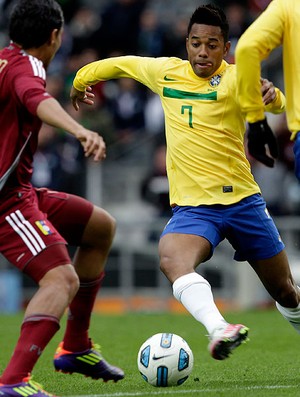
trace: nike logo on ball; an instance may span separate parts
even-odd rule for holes
[[[171,354],[169,355],[157,356],[153,355],[152,359],[155,360],[159,360],[167,357],[172,356]]]

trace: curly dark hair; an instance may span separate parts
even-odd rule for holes
[[[49,39],[53,29],[61,29],[64,22],[63,12],[60,5],[54,0],[19,0],[14,7],[11,14],[9,24],[9,33],[10,39],[20,45],[25,49],[33,48],[37,48],[46,43]]]
[[[188,35],[189,35],[193,24],[201,24],[215,26],[220,26],[222,34],[225,44],[228,40],[229,34],[229,25],[225,14],[222,9],[216,6],[211,4],[206,4],[208,5],[203,5],[198,7],[194,12],[190,19],[188,27]]]

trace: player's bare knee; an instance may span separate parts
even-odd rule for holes
[[[76,294],[79,288],[80,284],[79,278],[76,273],[73,273],[71,276],[70,274],[67,280],[67,286],[69,289],[69,295],[71,299],[72,300]]]
[[[74,273],[70,273],[63,275],[65,276],[58,281],[59,285],[59,287],[63,289],[68,297],[69,303],[72,301],[76,294],[79,288],[80,283],[77,275],[74,271]]]
[[[82,247],[93,248],[98,248],[102,250],[108,250],[112,243],[115,235],[116,229],[116,221],[114,217],[104,210],[98,207],[94,207],[94,210],[85,230],[82,243]]]
[[[116,231],[116,221],[114,217],[113,218],[110,214],[106,214],[108,215],[107,224],[108,222],[107,230],[108,228],[107,237],[107,238],[111,244],[115,235]]]
[[[59,291],[59,293],[64,292],[69,298],[71,301],[76,294],[79,288],[79,278],[74,269],[72,265],[62,265],[50,270],[45,275],[40,281],[39,286],[45,288],[50,286],[55,291]]]
[[[180,277],[184,273],[192,271],[193,270],[187,271],[186,272],[185,267],[177,263],[170,257],[165,256],[161,258],[160,265],[160,269],[172,284],[174,282],[176,278]]]
[[[101,208],[99,212],[96,216],[97,216],[97,222],[99,230],[105,233],[109,238],[113,239],[114,236],[116,231],[116,219],[110,214]]]
[[[170,272],[172,264],[171,258],[170,258],[166,256],[161,256],[160,261],[160,270],[167,276],[168,273]]]
[[[94,247],[98,248],[102,251],[108,251],[110,248],[113,242],[114,237],[116,232],[116,221],[110,214],[106,213],[105,218],[105,220],[102,215],[100,222],[99,220],[99,232],[97,236],[97,241],[95,241],[94,246]]]

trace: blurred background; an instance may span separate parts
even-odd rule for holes
[[[108,262],[105,281],[95,308],[104,312],[182,310],[172,297],[171,287],[159,270],[157,245],[160,233],[171,214],[168,202],[168,183],[166,178],[165,157],[164,118],[159,98],[139,83],[129,79],[99,83],[94,88],[96,102],[94,107],[83,106],[76,113],[71,106],[69,96],[70,89],[76,71],[85,64],[98,59],[119,55],[164,56],[176,56],[186,59],[185,42],[188,21],[195,8],[209,1],[187,0],[58,0],[64,10],[65,24],[63,43],[48,72],[47,90],[56,97],[68,112],[85,126],[100,133],[107,143],[107,159],[100,165],[85,159],[77,141],[63,131],[44,125],[41,129],[39,147],[35,157],[33,184],[80,195],[105,208],[117,219],[118,226],[116,236]],[[268,119],[280,142],[280,156],[274,169],[270,169],[249,158],[255,177],[261,188],[264,197],[286,244],[294,276],[300,281],[299,243],[300,237],[300,187],[294,175],[293,149],[286,123],[285,115],[268,115]],[[272,303],[247,263],[233,262],[233,250],[225,241],[218,248],[210,261],[200,266],[198,271],[210,281],[218,304],[224,308],[237,309],[268,306]],[[0,312],[14,312],[22,309],[37,288],[31,281],[17,272],[4,258],[0,256]],[[210,1],[223,8],[229,20],[231,48],[227,61],[234,64],[234,51],[237,40],[250,23],[268,6],[269,0],[220,1]],[[281,49],[277,49],[262,67],[262,76],[267,78],[284,91],[282,76]],[[7,23],[14,0],[0,0],[0,49],[8,44]]]

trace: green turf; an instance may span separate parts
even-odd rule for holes
[[[276,310],[265,310],[225,314],[229,322],[243,323],[250,327],[250,342],[239,347],[229,359],[224,361],[216,361],[209,356],[204,328],[188,315],[162,314],[153,314],[97,315],[93,315],[91,335],[95,341],[101,343],[103,354],[109,361],[123,368],[126,374],[125,379],[117,383],[97,381],[85,378],[77,374],[69,375],[54,372],[52,365],[53,353],[62,336],[64,324],[44,352],[34,371],[34,378],[44,386],[46,390],[61,396],[158,396],[176,396],[249,397],[287,396],[291,397],[300,395],[300,362],[299,353],[300,337]],[[146,384],[137,370],[136,359],[139,348],[146,338],[157,332],[171,332],[179,334],[186,339],[193,351],[195,363],[192,375],[182,386],[171,388],[156,388]],[[11,355],[13,346],[17,339],[22,315],[2,316],[0,318],[0,372]]]

